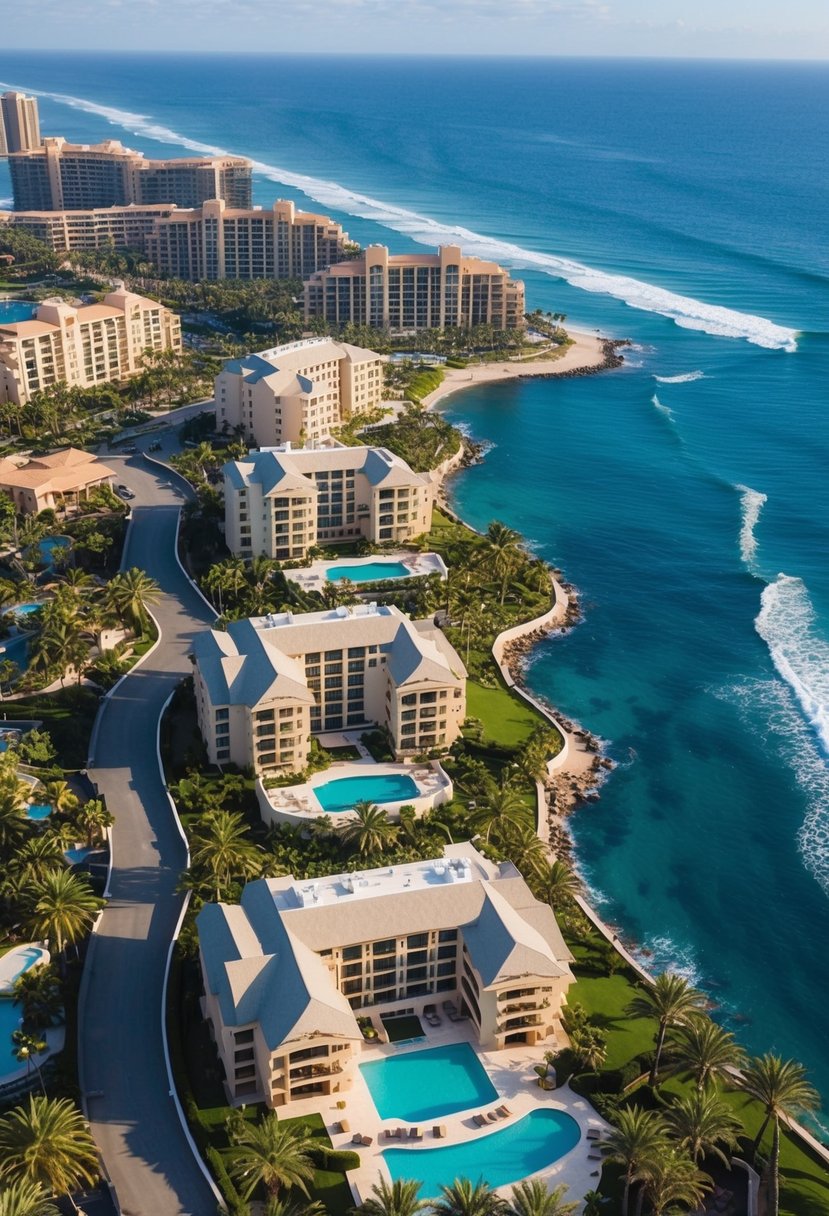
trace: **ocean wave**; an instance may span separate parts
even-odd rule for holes
[[[674,422],[674,414],[670,407],[661,402],[657,394],[653,394],[651,398],[651,403],[655,409],[672,423]]]
[[[762,508],[767,501],[767,495],[742,484],[738,484],[734,487],[741,496],[741,505],[742,519],[739,542],[741,558],[748,570],[752,573],[756,573],[755,561],[757,549],[757,539],[755,533],[755,528],[758,522]]]
[[[13,198],[0,198],[0,210],[8,210],[12,209],[14,201]]]
[[[469,253],[509,264],[512,268],[536,270],[567,282],[572,286],[593,293],[608,295],[636,309],[663,315],[681,327],[741,340],[769,349],[797,350],[797,331],[755,315],[700,301],[633,278],[597,269],[563,257],[537,252],[507,241],[477,233],[459,225],[444,224],[410,210],[357,192],[339,183],[297,173],[265,162],[252,160],[254,170],[269,180],[293,187],[334,210],[377,222],[428,246],[460,242]],[[227,150],[189,138],[155,121],[149,116],[107,106],[82,98],[6,83],[1,88],[20,89],[99,116],[131,133],[206,155],[229,155]]]
[[[690,945],[681,945],[668,935],[648,935],[640,945],[630,951],[640,965],[654,977],[664,971],[670,971],[683,977],[695,987],[702,987],[702,975]]]
[[[672,376],[664,376],[654,375],[654,379],[661,383],[674,384],[689,383],[704,378],[705,374],[702,370],[694,370],[696,371]]]
[[[792,690],[808,723],[816,733],[823,748],[829,755],[829,643],[817,635],[815,629],[815,613],[805,583],[799,578],[780,573],[774,582],[765,587],[761,597],[761,609],[755,621],[756,631],[768,646],[775,668]]]

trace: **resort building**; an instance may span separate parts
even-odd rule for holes
[[[37,99],[18,92],[10,91],[0,95],[0,155],[30,151],[39,147],[41,140]]]
[[[378,353],[328,338],[313,338],[286,344],[226,362],[215,381],[216,421],[217,429],[229,428],[244,436],[251,446],[275,447],[287,442],[301,444],[323,438],[354,415],[369,413],[381,405],[383,389],[383,361]]]
[[[357,259],[345,261],[313,275],[305,285],[305,319],[320,318],[333,325],[362,324],[403,332],[487,324],[499,329],[516,329],[525,327],[524,285],[498,264],[463,254],[458,246],[442,246],[437,254],[409,254],[391,255],[385,246],[371,245]]]
[[[82,388],[127,378],[141,373],[145,350],[181,350],[180,320],[176,315],[157,302],[132,293],[121,287],[105,295],[103,303],[75,306],[58,299],[46,300],[39,305],[34,319],[0,324],[0,400],[23,406],[37,390],[61,383]]]
[[[412,621],[394,606],[364,604],[305,614],[284,613],[230,622],[225,631],[209,630],[197,635],[194,644],[194,678],[199,725],[211,764],[233,763],[242,768],[251,767],[256,774],[300,772],[308,763],[311,736],[328,732],[359,731],[376,726],[386,729],[397,759],[452,745],[466,716],[466,670],[452,645],[431,620]]]
[[[374,543],[405,542],[430,530],[435,488],[429,479],[413,472],[403,460],[383,448],[347,447],[332,442],[330,446],[294,449],[290,444],[250,452],[245,459],[224,465],[225,536],[228,547],[235,556],[249,557],[262,555],[279,560],[305,559],[311,547],[363,537]]]
[[[0,492],[6,493],[12,500],[18,513],[35,514],[48,508],[59,508],[78,504],[87,498],[90,490],[104,484],[112,486],[116,473],[88,452],[70,447],[45,456],[35,458],[11,457],[0,460]]]
[[[173,213],[176,208],[169,204],[151,204],[146,206],[131,204],[126,206],[53,211],[0,211],[0,225],[9,225],[24,229],[34,237],[59,252],[94,250],[104,248],[145,250],[147,240],[157,221]]]
[[[253,881],[244,888],[239,905],[205,904],[197,919],[204,990],[203,1011],[217,1044],[231,1103],[264,1101],[270,1107],[283,1107],[296,1099],[344,1093],[352,1084],[364,1041],[356,1015],[368,1016],[380,1031],[382,1015],[420,1013],[427,1002],[455,1001],[482,1050],[497,1050],[517,1044],[562,1046],[561,1012],[572,977],[570,955],[550,906],[537,901],[512,862],[491,863],[468,842],[447,846],[440,858],[307,882],[291,876]]]
[[[278,199],[271,209],[233,209],[218,198],[192,210],[173,210],[155,224],[145,243],[148,259],[164,274],[187,280],[256,279],[303,279],[347,256],[351,247],[341,226],[326,216],[296,211],[294,202]]]
[[[222,199],[233,207],[246,208],[251,206],[252,175],[250,161],[238,157],[180,158],[165,160],[146,160],[142,154],[124,147],[119,141],[110,140],[94,145],[73,145],[61,137],[46,137],[39,146],[8,155],[15,209],[22,211],[56,210],[165,203],[197,208],[209,199]]]

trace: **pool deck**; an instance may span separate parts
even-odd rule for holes
[[[328,572],[333,568],[345,566],[362,566],[377,563],[401,563],[411,571],[408,577],[423,577],[436,574],[445,580],[448,573],[446,565],[439,554],[430,552],[419,553],[408,550],[396,550],[363,557],[346,557],[330,560],[315,560],[307,567],[284,570],[285,577],[295,582],[306,591],[311,590],[321,591],[328,578]],[[358,590],[363,586],[369,588],[374,584],[370,582],[363,584],[355,582],[354,587]]]
[[[565,1111],[580,1125],[581,1137],[577,1145],[560,1159],[532,1176],[543,1178],[550,1187],[564,1182],[568,1187],[567,1200],[577,1202],[598,1185],[601,1162],[589,1156],[596,1153],[595,1142],[587,1138],[588,1128],[604,1134],[609,1127],[589,1104],[566,1086],[553,1092],[539,1089],[533,1067],[542,1060],[545,1044],[533,1047],[513,1046],[500,1051],[484,1052],[477,1046],[469,1024],[445,1021],[441,1027],[424,1027],[425,1039],[405,1044],[365,1045],[359,1056],[360,1063],[458,1042],[470,1042],[500,1097],[483,1109],[485,1113],[506,1102],[512,1115],[480,1128],[473,1120],[480,1108],[434,1118],[434,1122],[421,1123],[422,1141],[386,1140],[382,1133],[405,1125],[400,1118],[381,1119],[358,1067],[352,1088],[341,1096],[346,1108],[338,1110],[336,1096],[298,1100],[279,1112],[284,1119],[316,1112],[321,1113],[335,1149],[354,1149],[361,1157],[362,1165],[347,1174],[356,1204],[363,1202],[380,1176],[392,1181],[381,1154],[385,1148],[406,1148],[414,1156],[423,1149],[446,1147],[473,1140],[484,1141],[491,1134],[513,1124],[537,1108]],[[353,1134],[369,1136],[374,1142],[368,1146],[352,1145]],[[446,1138],[433,1138],[432,1123],[445,1124]],[[346,1118],[351,1130],[345,1134],[338,1130],[339,1121]],[[513,1183],[497,1189],[507,1197]],[[416,1164],[413,1159],[412,1175],[416,1177]],[[486,1151],[483,1145],[482,1163],[486,1162]]]
[[[406,774],[418,785],[419,793],[395,802],[384,802],[380,805],[392,819],[398,817],[401,806],[413,805],[419,817],[436,806],[452,800],[454,785],[437,760],[424,763],[407,762],[395,763],[377,763],[367,754],[358,760],[335,762],[328,769],[312,775],[308,781],[294,785],[266,789],[261,779],[256,781],[256,791],[263,820],[268,824],[276,823],[307,824],[326,814],[315,792],[318,787],[340,778]],[[353,817],[350,811],[332,813],[333,822],[343,825]]]

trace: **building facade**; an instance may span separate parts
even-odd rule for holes
[[[412,621],[394,606],[363,604],[308,614],[283,613],[229,623],[226,631],[209,630],[197,635],[194,645],[194,678],[199,726],[212,764],[233,763],[261,774],[300,772],[308,763],[311,735],[379,726],[387,730],[398,759],[449,746],[457,739],[466,714],[466,670],[443,632],[430,621]]]
[[[245,459],[224,465],[225,538],[229,549],[235,556],[250,557],[263,555],[277,560],[305,559],[312,546],[364,538],[374,543],[407,541],[430,530],[435,488],[429,478],[414,473],[403,460],[382,448],[348,447],[333,443],[329,446],[294,449],[290,445],[250,452]]]
[[[41,140],[37,99],[18,92],[10,91],[0,95],[0,155],[30,151],[39,147]]]
[[[90,251],[104,248],[145,250],[148,238],[157,221],[173,213],[176,209],[168,204],[155,204],[144,206],[132,204],[124,207],[114,207],[53,211],[0,211],[0,224],[23,228],[34,237],[59,252]]]
[[[324,438],[355,414],[366,414],[381,405],[383,390],[383,365],[381,356],[372,351],[326,338],[316,338],[287,344],[227,362],[215,380],[216,428],[235,430],[252,446],[275,447],[288,442],[299,445]]]
[[[10,154],[9,161],[15,209],[19,211],[58,211],[66,209],[92,209],[126,205],[173,204],[182,207],[198,207],[210,199],[221,199],[233,207],[248,208],[251,204],[252,175],[250,161],[236,157],[186,158],[153,161],[113,140],[94,145],[74,145],[59,137],[48,137],[36,148]]]
[[[197,919],[204,990],[203,1007],[224,1068],[226,1093],[233,1104],[262,1100],[270,1107],[282,1107],[299,1098],[345,1093],[353,1085],[363,1041],[356,1015],[368,1016],[382,1034],[381,1014],[420,1013],[425,1004],[453,1000],[481,1048],[489,1051],[548,1042],[554,1049],[565,1044],[560,1018],[572,977],[571,957],[550,907],[536,900],[512,862],[491,863],[468,842],[446,846],[441,858],[305,882],[290,876],[247,883],[239,905],[206,904]]]
[[[60,383],[83,388],[128,378],[141,373],[145,350],[181,350],[180,318],[159,303],[119,288],[109,293],[101,304],[75,306],[58,299],[47,300],[38,306],[35,319],[0,325],[0,400],[24,405],[35,391]]]
[[[437,254],[412,254],[390,255],[386,246],[369,246],[357,259],[345,261],[311,276],[304,288],[305,319],[322,318],[331,325],[351,323],[404,332],[488,324],[498,329],[519,329],[525,325],[524,282],[511,279],[508,271],[495,263],[464,255],[458,246],[442,246]]]
[[[10,496],[19,514],[35,514],[43,510],[76,505],[88,498],[90,490],[105,484],[112,486],[116,473],[88,452],[70,447],[38,458],[12,457],[0,460],[0,490]]]

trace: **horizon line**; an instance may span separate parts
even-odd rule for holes
[[[189,50],[149,47],[64,47],[6,47],[7,53],[45,56],[75,54],[134,57],[148,55],[171,58],[196,58],[204,56],[245,56],[263,58],[296,58],[300,57],[354,59],[409,59],[464,60],[492,59],[503,60],[524,60],[642,62],[764,64],[795,64],[829,66],[829,56],[817,58],[795,56],[733,55],[646,54],[582,53],[513,52],[479,51],[460,52],[379,50],[375,51],[359,50],[349,51],[312,49],[278,50],[204,48]]]

